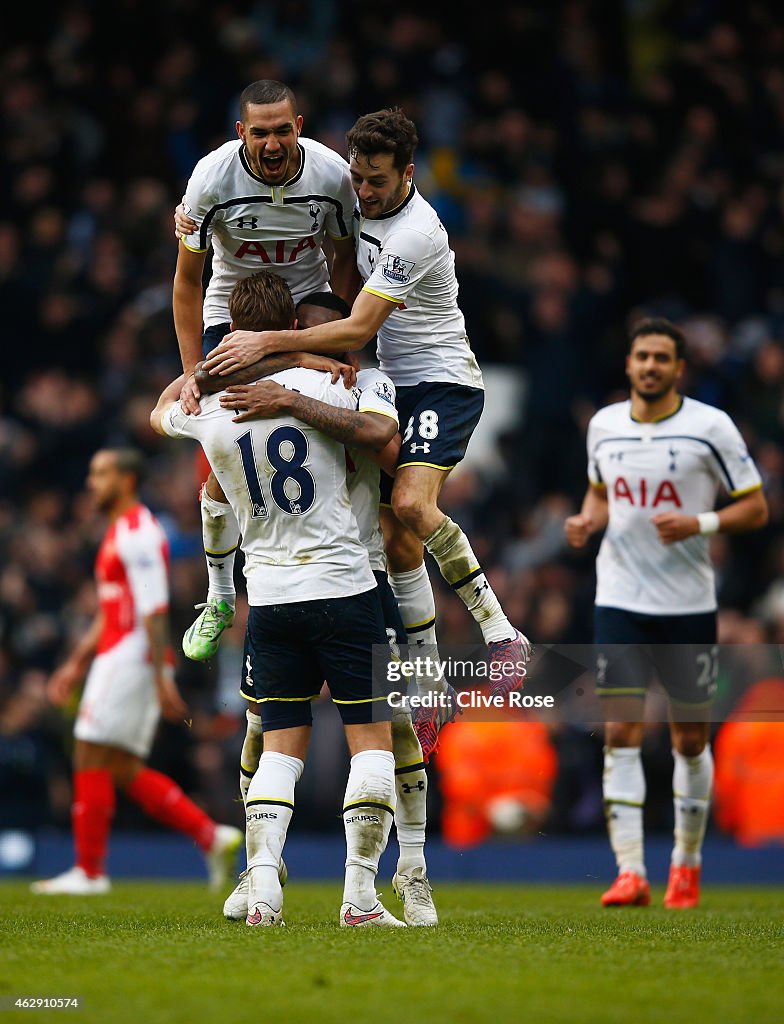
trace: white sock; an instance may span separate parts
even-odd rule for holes
[[[244,805],[247,803],[247,794],[252,779],[258,767],[263,745],[263,734],[260,716],[252,714],[249,708],[246,712],[247,727],[240,758],[240,790]]]
[[[304,768],[303,760],[275,752],[263,752],[249,789],[246,804],[246,839],[249,888],[249,909],[259,902],[264,902],[278,912],[282,906],[282,890],[278,875],[280,861],[288,827],[293,813],[295,786]]]
[[[435,559],[444,578],[463,602],[481,629],[485,643],[515,638],[516,631],[507,618],[461,528],[446,516],[443,522],[424,542],[425,547]]]
[[[675,816],[675,843],[672,856],[672,865],[696,867],[701,866],[701,850],[707,824],[714,770],[713,760],[710,745],[706,745],[703,751],[695,757],[687,757],[674,750],[673,792]]]
[[[431,583],[423,560],[419,567],[413,570],[397,573],[389,573],[390,584],[396,599],[406,631],[409,645],[418,649],[409,651],[409,657],[431,658],[431,664],[438,662],[439,657],[436,638],[435,619],[435,602]],[[445,679],[437,679],[435,673],[417,675],[416,680],[418,694],[447,692],[447,684]]]
[[[436,616],[434,595],[424,561],[414,570],[395,573],[389,572],[390,584],[398,605],[408,637],[409,645],[419,645],[436,646],[436,633],[435,626]]]
[[[390,752],[381,750],[365,750],[352,756],[344,803],[343,816],[347,847],[346,870],[343,900],[363,910],[370,910],[376,903],[375,881],[380,857],[385,849],[395,809],[394,755]]]
[[[208,602],[213,599],[224,600],[234,608],[236,600],[236,594],[234,582],[234,562],[240,535],[239,525],[230,504],[218,501],[207,494],[206,487],[202,489],[201,502],[202,533],[208,572]]]
[[[643,847],[643,809],[646,789],[640,747],[616,748],[604,747],[603,795],[610,841],[616,860],[619,873],[631,870],[645,879],[646,875]]]
[[[424,850],[426,830],[427,775],[425,771],[421,747],[411,723],[410,716],[392,721],[392,737],[395,766],[395,783],[397,803],[394,817],[399,847],[399,856],[397,867],[398,873],[409,873],[416,868],[426,869]]]

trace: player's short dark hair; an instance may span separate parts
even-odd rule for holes
[[[229,299],[229,312],[235,329],[256,331],[273,330],[285,330],[291,328],[295,317],[294,304],[288,284],[280,275],[264,270],[249,277],[239,280],[234,287]]]
[[[686,343],[685,334],[673,323],[664,317],[650,317],[636,322],[631,328],[629,336],[629,352],[638,338],[653,335],[663,335],[672,339],[675,344],[677,360],[684,359],[686,355]]]
[[[403,112],[399,107],[382,110],[361,116],[346,135],[349,155],[360,154],[367,157],[380,153],[393,153],[393,166],[401,172],[413,161],[414,152],[419,140],[415,125]]]
[[[347,302],[340,296],[333,292],[313,292],[301,299],[296,305],[297,312],[301,307],[308,305],[326,309],[339,313],[342,318],[348,318],[351,314],[351,309]]]
[[[135,487],[139,487],[145,478],[146,472],[144,457],[140,451],[131,447],[110,447],[103,450],[114,456],[116,467],[120,473],[133,475],[135,480]]]
[[[247,115],[247,109],[249,105],[268,105],[288,100],[295,115],[297,114],[297,103],[295,95],[291,89],[283,83],[273,80],[259,80],[247,86],[240,95],[240,120],[244,121]]]

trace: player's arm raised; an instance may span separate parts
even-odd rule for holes
[[[568,544],[575,548],[583,548],[591,535],[604,529],[607,525],[609,517],[609,511],[606,487],[594,484],[590,484],[587,489],[583,501],[580,513],[566,518],[564,526]]]
[[[185,378],[180,397],[187,412],[194,414],[199,413],[198,401],[200,393],[194,377],[195,365],[202,357],[202,332],[203,298],[202,281],[207,252],[193,252],[180,241],[178,257],[173,286],[173,309],[174,321]]]
[[[291,415],[339,441],[350,446],[366,447],[376,451],[383,450],[398,431],[397,419],[374,412],[361,412],[328,404],[283,387],[272,381],[261,381],[256,384],[231,387],[218,400],[224,408],[238,410],[233,422],[283,415]]]
[[[218,346],[210,352],[203,366],[212,374],[227,375],[274,352],[304,350],[325,354],[360,349],[371,339],[398,304],[364,290],[356,298],[349,317],[301,330],[253,332],[247,331],[235,331],[225,336]]]
[[[740,533],[762,528],[768,521],[768,506],[764,493],[760,487],[739,497],[718,512],[707,511],[698,515],[687,515],[675,512],[662,512],[652,517],[651,521],[656,528],[661,542],[666,545],[681,541],[698,534],[729,533]]]

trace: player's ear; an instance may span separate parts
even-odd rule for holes
[[[233,321],[230,321],[229,328],[230,326],[230,332],[232,332],[236,330],[236,329],[235,325]]]
[[[295,120],[295,124],[297,136],[301,134],[304,122],[303,115],[298,115]]]
[[[415,167],[415,163],[411,163],[406,166],[404,173],[404,178],[408,183],[412,180]]]
[[[235,122],[235,127],[238,137],[244,141],[245,141],[244,125],[240,119]]]
[[[295,317],[293,324],[291,328],[293,330],[298,330],[299,328],[299,322],[297,318]]]

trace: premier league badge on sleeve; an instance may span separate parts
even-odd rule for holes
[[[394,405],[392,391],[387,382],[379,381],[374,384],[374,390],[378,397],[392,405]]]
[[[389,280],[397,284],[404,284],[409,282],[411,273],[415,265],[415,262],[405,260],[398,256],[393,254],[388,254],[383,265],[383,274]]]

